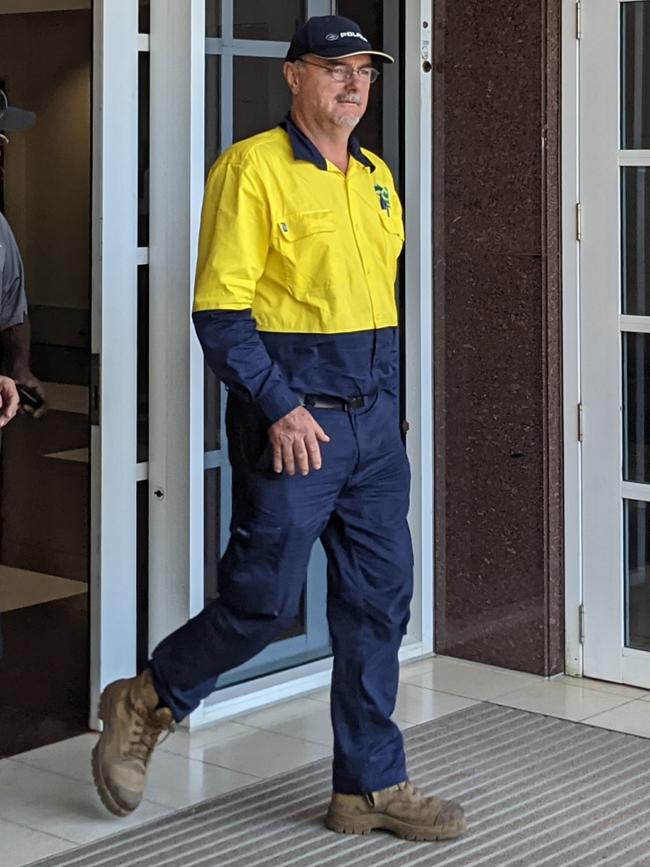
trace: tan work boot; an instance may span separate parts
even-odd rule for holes
[[[114,681],[105,688],[100,698],[99,715],[104,724],[102,734],[92,752],[92,765],[94,781],[101,800],[110,812],[119,816],[128,816],[142,801],[148,762],[162,730],[173,730],[174,722],[170,709],[158,707],[159,701],[149,670],[145,670],[136,677]]]
[[[406,782],[375,792],[362,795],[333,794],[326,818],[326,826],[335,832],[363,834],[375,829],[387,830],[404,839],[421,841],[446,840],[460,836],[466,829],[463,807],[453,801],[446,801],[434,796],[426,796],[410,782]]]

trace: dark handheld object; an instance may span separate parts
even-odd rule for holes
[[[44,400],[36,390],[17,383],[16,385],[19,395],[21,407],[30,409],[34,412],[38,411],[44,404]]]

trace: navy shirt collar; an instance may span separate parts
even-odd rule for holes
[[[326,170],[327,163],[325,158],[313,143],[293,122],[289,113],[279,126],[287,132],[292,146],[295,160],[302,160],[310,162],[320,169]],[[350,155],[374,173],[376,167],[372,162],[362,151],[358,141],[355,136],[350,136],[348,148]]]

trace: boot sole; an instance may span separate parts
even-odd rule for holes
[[[101,769],[101,764],[99,758],[99,748],[103,734],[102,733],[91,754],[92,774],[97,792],[104,806],[114,815],[121,817],[129,816],[133,811],[124,808],[118,804],[111,794],[109,789],[105,782]],[[98,717],[104,722],[106,714],[103,704],[105,696],[101,696],[98,711]]]
[[[338,833],[357,834],[365,835],[374,830],[387,830],[399,838],[414,841],[438,841],[454,839],[462,835],[466,829],[466,824],[464,820],[451,826],[438,828],[434,827],[413,825],[386,815],[374,815],[351,817],[328,811],[325,822],[327,828]]]

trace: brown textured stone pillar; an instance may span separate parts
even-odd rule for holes
[[[560,90],[560,0],[437,1],[434,25],[434,218],[436,486],[436,651],[440,653],[545,675],[562,672],[564,659],[562,524],[559,108]]]

